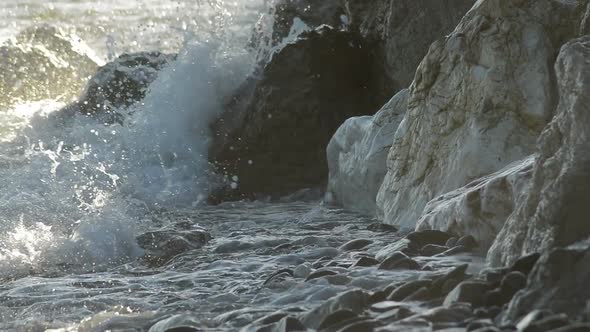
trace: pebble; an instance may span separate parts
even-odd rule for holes
[[[370,310],[376,312],[380,313],[389,311],[400,307],[403,306],[403,303],[395,301],[382,301],[371,305]]]
[[[509,273],[502,279],[501,286],[501,291],[505,297],[511,298],[518,291],[522,289],[526,286],[527,281],[527,277],[523,273],[514,271]]]
[[[268,277],[263,284],[264,285],[268,284],[269,283],[276,277],[283,275],[287,275],[293,277],[293,270],[289,269],[282,269],[275,272]]]
[[[309,274],[307,278],[305,280],[306,282],[315,279],[320,278],[326,276],[330,276],[337,275],[338,273],[334,271],[325,269],[326,270],[321,270],[315,271]]]
[[[293,270],[293,276],[297,278],[306,278],[310,275],[313,270],[310,264],[308,263],[304,263],[299,265]]]
[[[357,314],[349,310],[343,309],[345,310],[340,310],[336,311],[329,315],[323,320],[319,326],[319,330],[325,329],[334,325],[351,320],[358,317]]]
[[[361,257],[351,266],[354,267],[367,267],[374,266],[380,264],[380,261],[370,257]]]
[[[445,246],[451,248],[449,247],[454,247],[457,243],[458,239],[457,237],[452,237],[450,238],[446,241]]]
[[[441,245],[445,245],[448,240],[453,237],[452,234],[436,230],[426,230],[420,231],[410,233],[405,238],[409,240],[419,248],[421,248],[429,244]]]
[[[365,320],[357,322],[356,322],[346,326],[337,331],[339,332],[373,332],[375,327],[379,326],[379,322],[374,320]]]
[[[378,269],[383,270],[389,270],[402,269],[415,270],[420,269],[420,265],[412,259],[408,257],[399,258],[389,258],[384,261],[379,265]]]
[[[360,250],[373,243],[373,241],[372,240],[364,239],[356,239],[348,242],[342,245],[339,249],[343,251],[347,251]]]
[[[427,287],[431,286],[432,282],[431,280],[426,279],[424,280],[417,280],[409,282],[401,286],[396,289],[386,298],[390,301],[402,301],[402,300],[418,290],[423,287]]]
[[[367,225],[367,230],[375,232],[397,232],[398,228],[392,225],[387,224],[383,223],[373,223],[368,226]]]
[[[556,329],[555,329],[550,332],[586,332],[590,331],[590,323],[575,323],[568,326],[566,326]]]
[[[464,303],[470,303],[473,307],[477,307],[481,306],[485,304],[485,294],[489,289],[487,283],[483,281],[464,281],[458,285],[449,293],[445,299],[444,304],[445,306],[449,306],[455,303],[463,302]]]
[[[433,244],[429,244],[425,246],[420,250],[421,255],[429,257],[444,252],[450,248],[446,246],[435,245]]]

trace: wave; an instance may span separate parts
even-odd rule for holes
[[[138,231],[146,228],[146,215],[162,209],[194,208],[202,204],[218,180],[212,172],[206,157],[210,141],[209,124],[222,110],[222,101],[251,73],[257,56],[247,51],[243,43],[225,35],[221,38],[198,41],[193,37],[188,39],[176,60],[161,71],[142,102],[120,112],[125,114],[125,122],[109,125],[101,124],[97,119],[80,114],[67,118],[53,115],[51,111],[62,105],[68,93],[55,88],[56,81],[67,86],[69,71],[75,59],[72,52],[81,55],[86,53],[72,50],[64,52],[59,59],[68,53],[68,66],[57,66],[61,61],[52,62],[49,53],[43,53],[44,61],[66,71],[51,79],[37,80],[32,68],[15,63],[14,70],[26,70],[25,78],[32,78],[28,84],[42,90],[45,84],[53,84],[51,94],[11,95],[14,100],[27,100],[26,112],[17,112],[18,107],[13,107],[5,114],[12,114],[19,119],[9,135],[5,133],[0,141],[0,271],[0,278],[11,278],[45,271],[75,269],[94,271],[138,257],[143,253],[134,240]],[[96,66],[83,60],[82,72]],[[48,104],[31,101],[36,99],[49,99]],[[54,36],[55,30],[49,29],[48,35]]]

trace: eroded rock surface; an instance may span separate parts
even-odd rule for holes
[[[411,87],[407,113],[395,136],[388,160],[388,172],[377,197],[378,213],[386,222],[401,226],[414,227],[427,203],[436,196],[457,189],[473,180],[494,172],[533,153],[536,140],[542,129],[551,118],[557,98],[552,64],[561,44],[578,34],[585,7],[582,2],[542,1],[524,1],[488,0],[478,2],[450,36],[434,43],[418,69]]]
[[[560,98],[556,116],[543,132],[539,140],[538,149],[539,156],[534,165],[532,185],[526,196],[519,202],[516,210],[500,233],[488,255],[489,261],[495,265],[506,265],[522,254],[546,250],[555,246],[565,246],[586,238],[590,235],[590,224],[587,217],[587,198],[590,194],[590,116],[590,98],[588,94],[590,87],[590,37],[584,37],[570,42],[563,47],[556,64],[556,69]]]
[[[517,200],[527,191],[532,175],[532,169],[534,161],[534,155],[521,161],[514,163],[495,173],[472,182],[465,186],[435,198],[426,205],[422,216],[416,226],[416,230],[436,229],[459,235],[472,235],[478,243],[481,254],[485,254],[492,244],[498,234],[513,211]]]
[[[328,191],[331,195],[333,201],[349,209],[371,215],[376,212],[376,196],[386,173],[386,160],[395,132],[405,113],[407,106],[408,90],[403,90],[396,94],[375,116],[364,116],[350,118],[339,128],[330,141],[327,148],[327,154],[329,173]]]

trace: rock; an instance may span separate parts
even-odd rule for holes
[[[312,271],[312,267],[307,263],[305,263],[298,265],[293,271],[293,276],[297,278],[306,278],[310,275]]]
[[[556,248],[542,255],[529,276],[527,287],[517,293],[508,308],[504,321],[512,321],[530,311],[537,309],[547,309],[553,312],[564,313],[574,319],[587,317],[587,301],[590,297],[590,291],[586,282],[590,276],[590,239],[562,248]]]
[[[378,321],[372,320],[365,320],[357,322],[348,325],[337,331],[340,332],[373,332],[375,328],[376,327],[380,325]]]
[[[211,126],[214,135],[208,157],[216,166],[218,171],[233,180],[234,189],[228,188],[215,194],[211,201],[244,197],[251,198],[261,194],[277,197],[300,189],[324,185],[327,179],[328,170],[325,149],[336,129],[349,117],[366,114],[372,114],[384,103],[386,95],[381,95],[373,90],[378,80],[366,69],[371,63],[371,59],[361,38],[354,33],[324,27],[302,34],[298,40],[285,46],[281,51],[273,55],[271,60],[263,69],[259,77],[249,79],[230,101],[221,117]]]
[[[561,314],[557,314],[555,315],[551,315],[530,323],[529,325],[520,329],[524,332],[551,331],[559,328],[564,327],[570,324],[570,322],[567,315]]]
[[[447,241],[445,244],[446,247],[454,247],[456,244],[458,240],[458,238],[457,237],[453,237],[448,240]]]
[[[465,13],[470,9],[474,2],[473,0],[447,0],[443,1],[431,0],[376,0],[368,2],[363,0],[345,0],[346,14],[350,20],[351,29],[359,31],[367,39],[375,41],[373,47],[377,59],[385,64],[387,75],[393,82],[386,85],[388,91],[396,92],[409,86],[420,61],[426,54],[431,43],[435,40],[446,35],[452,31]]]
[[[311,273],[308,276],[305,280],[306,282],[311,280],[327,276],[333,276],[338,274],[338,272],[330,270],[324,269],[322,270],[318,270]]]
[[[469,264],[464,264],[459,266],[458,266],[451,269],[445,274],[435,279],[432,284],[431,288],[434,292],[438,292],[441,295],[446,295],[446,293],[441,293],[445,285],[446,284],[453,280],[458,283],[466,279],[467,277],[466,272]]]
[[[516,324],[516,328],[520,331],[522,331],[526,329],[537,321],[542,320],[543,318],[551,316],[553,314],[549,311],[545,310],[533,310],[525,316],[519,320],[517,326]]]
[[[329,171],[328,192],[331,196],[332,201],[351,210],[370,215],[374,215],[376,211],[376,196],[386,173],[386,158],[393,141],[393,136],[407,109],[408,90],[403,90],[398,93],[379,111],[373,116],[365,116],[349,118],[336,132],[327,146],[327,158]]]
[[[469,249],[476,249],[479,245],[476,239],[471,235],[466,235],[462,237],[457,241],[456,246],[461,246],[465,247]]]
[[[275,323],[275,325],[271,331],[272,332],[281,332],[302,331],[307,331],[306,327],[297,319],[293,317],[284,317],[277,323]]]
[[[373,241],[372,240],[364,239],[356,239],[348,242],[342,245],[339,249],[343,251],[349,251],[360,250],[373,243]]]
[[[403,227],[414,227],[428,202],[440,195],[459,188],[476,179],[494,172],[533,153],[536,139],[553,114],[557,95],[554,89],[555,79],[551,65],[560,45],[577,34],[583,13],[583,1],[566,2],[550,0],[525,0],[517,2],[509,0],[481,0],[466,14],[452,34],[435,42],[418,68],[410,90],[407,113],[397,131],[388,158],[388,171],[377,197],[378,215],[384,222]]]
[[[423,287],[429,287],[432,285],[432,281],[427,279],[419,280],[411,281],[397,288],[388,296],[387,301],[401,301]]]
[[[407,235],[406,239],[410,240],[416,247],[421,248],[428,244],[443,245],[452,237],[452,234],[445,232],[437,230],[421,230],[419,231],[413,232]]]
[[[510,298],[519,290],[524,288],[526,286],[527,280],[526,276],[520,272],[515,271],[509,273],[503,277],[501,284],[501,289],[502,293]]]
[[[305,326],[312,329],[317,329],[322,322],[330,315],[340,310],[349,310],[358,315],[368,306],[369,295],[365,292],[361,290],[350,290],[331,299],[304,315],[302,321]]]
[[[550,331],[552,332],[585,332],[590,331],[590,323],[575,323],[568,326],[563,327],[556,329]]]
[[[145,250],[145,257],[153,263],[158,264],[164,264],[175,256],[187,251],[200,248],[209,242],[212,238],[211,234],[203,229],[181,230],[176,230],[174,226],[170,228],[164,228],[159,230],[147,232],[137,236],[137,242],[140,247]]]
[[[586,215],[587,201],[583,198],[590,194],[590,188],[585,184],[590,182],[588,163],[590,152],[590,116],[587,111],[590,98],[584,91],[590,90],[590,66],[587,61],[590,56],[590,37],[583,37],[569,42],[563,46],[555,64],[559,100],[553,120],[544,130],[537,144],[537,158],[534,165],[532,182],[527,193],[518,203],[515,211],[499,234],[488,254],[488,260],[492,265],[507,266],[523,255],[550,249],[554,246],[566,246],[590,236],[590,226]]]
[[[479,307],[485,304],[484,299],[485,294],[489,289],[487,283],[480,281],[464,281],[457,285],[446,297],[444,302],[444,306],[449,307],[456,303],[464,302],[469,303],[474,307]]]
[[[400,252],[405,254],[410,251],[409,244],[410,246],[410,241],[407,239],[400,239],[386,246],[379,250],[375,256],[376,259],[383,261],[391,256],[397,252]]]
[[[471,243],[468,247],[474,250],[479,242],[481,253],[486,253],[504,224],[513,210],[517,198],[521,196],[528,187],[532,174],[532,167],[535,157],[529,157],[522,161],[516,162],[491,175],[476,180],[460,188],[444,194],[428,202],[416,227],[417,230],[426,229],[435,229],[466,236],[472,236],[476,243]],[[453,245],[461,244],[457,242]]]
[[[263,285],[266,285],[272,282],[276,279],[283,279],[286,277],[291,277],[295,276],[293,270],[289,269],[282,269],[273,273],[264,281]]]
[[[439,254],[435,255],[437,257],[451,256],[460,254],[465,253],[471,252],[471,250],[470,249],[466,247],[461,245],[458,245],[445,251]]]
[[[93,74],[101,61],[98,57],[94,56],[90,48],[81,41],[79,37],[67,34],[61,29],[45,25],[26,28],[13,39],[5,41],[0,45],[0,57],[2,61],[0,65],[0,109],[4,110],[20,101],[38,101],[48,99],[59,99],[68,102],[75,98],[84,88],[84,78]]]
[[[383,270],[407,269],[412,270],[420,269],[420,265],[414,260],[408,257],[404,254],[400,252],[397,252],[385,260],[379,265],[378,269]]]
[[[184,315],[175,315],[160,321],[155,324],[150,328],[148,332],[167,332],[171,331],[178,332],[192,332],[203,331],[198,328],[199,324],[199,320],[197,317],[193,317]]]
[[[480,329],[485,328],[493,327],[493,322],[489,319],[478,319],[473,321],[472,321],[467,325],[466,330],[466,331],[470,332],[472,331],[476,331]]]
[[[348,310],[339,310],[334,312],[326,317],[319,325],[318,330],[322,330],[344,322],[352,320],[358,317],[358,315],[352,311]]]
[[[396,232],[398,231],[397,227],[396,227],[392,225],[381,223],[373,223],[368,226],[367,225],[367,230],[375,232]]]
[[[373,258],[369,257],[361,257],[351,266],[354,267],[368,267],[378,265],[381,263],[379,261]]]
[[[425,319],[430,322],[434,322],[438,323],[445,322],[460,322],[471,316],[472,314],[471,310],[461,307],[438,307],[426,311],[423,313],[408,318],[405,320],[409,320],[413,318],[420,318]]]
[[[540,253],[533,253],[522,257],[515,261],[511,268],[512,271],[515,271],[523,273],[524,275],[528,275],[540,257]]]
[[[433,256],[437,254],[441,253],[451,248],[449,248],[449,247],[437,245],[430,244],[425,246],[420,250],[420,251],[423,256]]]

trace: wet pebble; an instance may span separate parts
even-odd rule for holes
[[[429,244],[425,246],[420,250],[421,255],[429,257],[444,252],[450,248],[446,246],[435,245],[433,244]]]
[[[268,277],[263,284],[264,285],[266,285],[272,282],[273,282],[273,280],[279,279],[287,277],[293,277],[294,275],[293,270],[289,269],[282,269],[280,270],[275,272]]]
[[[386,298],[390,301],[402,301],[402,300],[418,290],[423,287],[427,287],[431,286],[432,282],[433,281],[425,279],[426,280],[419,280],[411,281],[397,288]]]
[[[435,257],[439,257],[452,256],[460,254],[472,252],[471,251],[470,249],[466,247],[461,245],[457,245],[457,246],[451,248],[443,252],[436,255],[435,256]]]
[[[520,258],[512,265],[511,270],[523,273],[524,275],[528,275],[532,270],[536,263],[540,257],[540,253],[534,253],[522,257]]]
[[[420,269],[420,265],[414,260],[406,256],[407,257],[391,257],[382,262],[377,269],[384,270],[389,270],[402,269],[415,270]]]
[[[304,263],[299,265],[293,270],[293,276],[297,278],[306,278],[310,275],[313,270],[310,264],[308,263]]]
[[[458,285],[449,293],[445,299],[444,304],[445,306],[449,306],[455,303],[470,303],[473,307],[477,307],[481,306],[485,304],[485,294],[489,289],[487,283],[483,281],[464,281]]]
[[[512,298],[516,292],[522,289],[526,286],[527,281],[527,277],[523,273],[514,271],[509,273],[502,279],[501,284],[501,291],[504,296],[508,298]]]
[[[428,244],[441,245],[445,245],[448,240],[452,237],[452,234],[446,232],[435,230],[425,230],[423,231],[419,231],[413,232],[407,235],[406,238],[419,248],[421,248]]]
[[[343,309],[345,310],[339,310],[334,312],[323,319],[321,323],[318,328],[319,330],[323,330],[346,321],[350,321],[358,317],[357,314],[349,310]]]
[[[361,257],[351,266],[354,267],[367,267],[374,266],[380,264],[380,261],[370,257]]]
[[[311,280],[327,276],[333,276],[338,274],[338,272],[332,270],[324,269],[322,270],[318,270],[313,272],[309,274],[305,280],[306,282]]]
[[[467,235],[458,239],[457,244],[456,242],[455,246],[461,246],[465,247],[469,249],[475,249],[479,247],[479,245],[476,239],[471,235]]]
[[[360,250],[373,243],[373,241],[372,240],[364,239],[356,239],[348,242],[342,245],[339,249],[343,251],[347,251]]]
[[[387,224],[383,223],[373,223],[367,226],[367,230],[375,232],[397,232],[398,228],[392,225]]]

